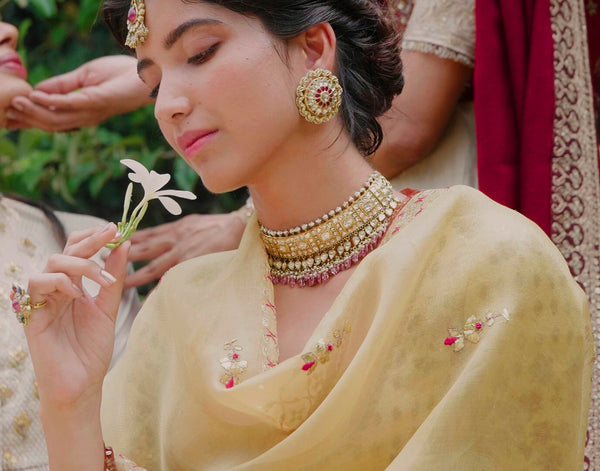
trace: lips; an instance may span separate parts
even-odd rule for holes
[[[194,131],[188,131],[177,138],[178,147],[183,153],[185,158],[188,159],[192,157],[196,154],[217,134],[217,130],[196,130]]]
[[[0,57],[0,71],[3,72],[12,74],[19,77],[23,79],[27,79],[27,71],[23,65],[21,60],[19,56],[15,53],[11,53]]]

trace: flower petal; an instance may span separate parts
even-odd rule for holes
[[[144,189],[147,193],[153,195],[159,190],[166,185],[171,178],[169,174],[160,174],[152,170],[149,174],[146,182],[141,182]]]
[[[197,198],[195,194],[191,192],[182,190],[162,190],[155,193],[155,197],[170,196],[192,200],[194,200]]]
[[[134,171],[134,173],[130,173],[128,176],[131,181],[139,183],[148,179],[149,173],[144,165],[132,159],[123,159],[119,162]]]
[[[158,197],[158,199],[169,212],[174,215],[178,215],[182,213],[182,210],[180,206],[176,201],[171,198],[162,196]]]

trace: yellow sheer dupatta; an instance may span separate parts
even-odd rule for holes
[[[532,223],[465,186],[416,194],[393,222],[383,245],[363,259],[301,353],[277,365],[276,327],[272,288],[267,276],[265,256],[255,223],[249,225],[239,251],[198,258],[172,269],[148,299],[134,325],[126,354],[105,382],[103,424],[106,442],[140,465],[152,470],[310,470],[325,467],[336,470],[578,469],[582,463],[592,367],[592,343],[585,297],[568,273],[565,262],[546,236]],[[248,366],[230,390],[223,384],[225,344],[235,339],[240,348],[237,358]]]

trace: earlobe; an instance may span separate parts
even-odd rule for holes
[[[332,71],[335,65],[336,51],[336,37],[332,27],[329,23],[324,22],[316,25],[307,30],[299,37],[302,49],[305,55],[305,67],[310,70],[320,68]]]

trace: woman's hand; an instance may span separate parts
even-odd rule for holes
[[[9,111],[12,99],[18,96],[27,96],[31,90],[31,86],[24,80],[11,74],[0,73],[0,129],[3,129],[10,125],[7,113]]]
[[[20,97],[13,100],[11,114],[12,118],[10,124],[11,128],[21,128],[36,127],[51,132],[66,131],[85,126],[93,126],[113,116],[131,111],[151,102],[148,88],[137,76],[137,62],[135,58],[123,55],[102,57],[88,62],[74,70],[45,80],[39,83],[28,97]]]
[[[246,223],[245,208],[227,214],[203,215],[189,215],[171,223],[167,223],[151,228],[138,231],[130,238],[131,248],[129,255],[129,261],[138,261],[149,260],[148,264],[127,277],[125,284],[126,288],[139,286],[158,279],[171,267],[185,260],[209,253],[236,249],[240,242]]]
[[[115,322],[126,272],[127,255],[129,244],[125,243],[110,254],[103,269],[89,258],[116,236],[116,226],[111,223],[103,228],[77,232],[71,235],[62,254],[53,255],[49,260],[45,272],[31,277],[28,290],[32,304],[47,301],[43,307],[32,310],[29,324],[25,330],[37,379],[42,407],[47,409],[74,410],[90,401],[99,403],[103,379],[110,363],[114,341]],[[83,276],[98,283],[101,288],[97,296],[93,298],[85,292],[81,282]]]

